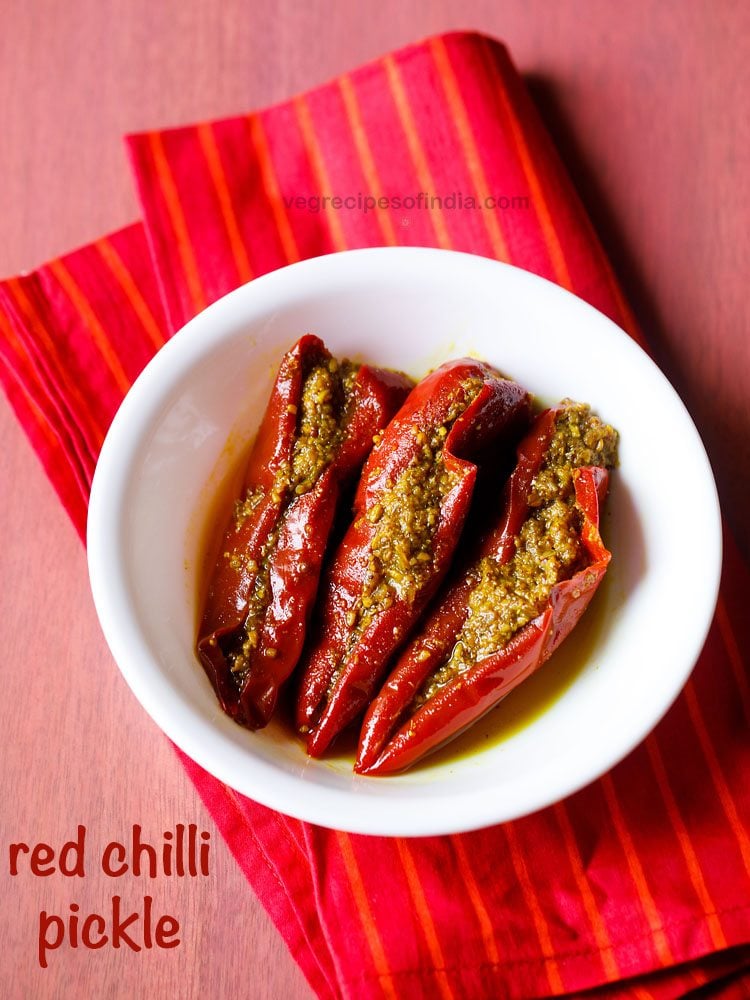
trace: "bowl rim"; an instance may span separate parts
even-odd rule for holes
[[[626,757],[656,726],[676,700],[697,661],[711,625],[719,591],[722,560],[721,514],[715,482],[705,448],[684,403],[650,356],[622,329],[588,302],[548,280],[510,264],[464,252],[423,247],[375,247],[323,255],[299,261],[259,277],[220,298],[184,325],[154,356],[135,381],[116,413],[103,444],[92,483],[87,525],[87,545],[89,576],[96,611],[108,646],[129,688],[160,729],[190,758],[221,781],[266,806],[305,821],[361,834],[419,836],[466,832],[524,816],[557,802],[591,783]],[[123,574],[112,571],[123,563],[117,556],[130,468],[170,386],[175,386],[203,355],[209,353],[231,315],[234,324],[238,305],[245,313],[245,323],[264,310],[264,301],[281,297],[290,280],[331,280],[330,270],[388,265],[401,270],[420,260],[420,266],[450,266],[458,257],[462,267],[510,270],[534,289],[571,299],[614,337],[623,338],[659,378],[694,431],[697,459],[703,463],[710,503],[701,529],[713,562],[702,567],[707,596],[702,615],[692,619],[694,653],[675,674],[674,683],[658,712],[630,730],[607,753],[592,755],[592,761],[546,794],[531,791],[514,795],[512,808],[490,794],[481,799],[474,789],[464,795],[451,791],[449,809],[436,809],[432,800],[417,810],[389,810],[380,796],[358,797],[350,790],[306,783],[313,794],[299,795],[302,778],[271,767],[258,757],[247,771],[252,780],[239,780],[234,766],[213,748],[220,732],[195,711],[175,711],[163,694],[178,695],[165,681],[149,676],[148,663],[155,661],[140,630]],[[464,798],[472,802],[468,813],[455,805]],[[360,776],[359,781],[385,781]]]

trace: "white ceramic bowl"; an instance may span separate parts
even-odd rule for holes
[[[396,835],[429,835],[467,830],[528,814],[577,790],[613,766],[644,738],[679,694],[699,654],[715,608],[721,561],[720,517],[714,483],[703,445],[680,399],[654,364],[617,326],[578,298],[527,272],[476,256],[428,249],[384,248],[329,255],[292,265],[244,285],[196,317],[162,349],[135,383],[112,424],[101,454],[92,489],[88,529],[90,578],[98,615],[117,664],[146,711],[182,750],[222,781],[258,801],[304,820],[355,832]],[[475,728],[454,753],[443,751],[402,777],[354,777],[349,759],[313,761],[279,723],[253,734],[224,717],[194,651],[203,538],[214,499],[258,424],[279,358],[300,335],[309,331],[320,335],[334,353],[402,369],[418,376],[447,358],[473,354],[491,362],[550,404],[565,396],[588,402],[621,432],[621,466],[615,474],[602,531],[614,555],[608,578],[575,633],[547,665]]]

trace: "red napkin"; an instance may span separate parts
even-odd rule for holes
[[[145,220],[26,275],[0,283],[0,375],[11,402],[83,538],[88,490],[102,436],[131,381],[167,336],[208,303],[246,280],[296,259],[353,247],[398,243],[450,247],[508,260],[568,287],[637,335],[606,259],[509,57],[500,45],[475,34],[451,34],[409,47],[295,99],[259,113],[128,139]],[[747,996],[750,989],[750,746],[750,689],[740,650],[748,648],[748,573],[727,536],[722,595],[706,648],[687,688],[653,735],[608,775],[562,803],[519,821],[467,835],[413,840],[353,836],[291,820],[238,795],[183,757],[183,762],[249,881],[276,923],[316,993],[322,997],[530,997],[596,990],[605,997],[671,998],[706,985],[701,995]],[[495,210],[466,207],[469,196],[483,203],[489,195],[499,200]],[[355,199],[316,210],[324,196]],[[442,207],[429,203],[430,194],[445,197]]]

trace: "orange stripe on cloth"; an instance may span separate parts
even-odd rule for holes
[[[263,187],[281,242],[288,263],[292,263],[300,260],[299,250],[288,217],[279,186],[265,131],[259,115],[250,115],[247,119],[250,138],[258,163]]]
[[[561,830],[576,884],[600,954],[607,981],[611,982],[620,979],[620,970],[615,957],[613,947],[603,918],[600,912],[584,868],[575,837],[564,801],[553,806]]]
[[[460,871],[480,928],[486,953],[491,963],[495,965],[500,965],[500,958],[496,943],[492,921],[486,908],[468,855],[465,848],[461,837],[451,835],[450,840],[453,847]]]
[[[691,678],[684,689],[684,693],[689,713],[710,772],[715,789],[728,822],[737,841],[746,871],[750,876],[750,839],[737,811],[737,807],[725,777],[702,715],[692,679]]]
[[[245,245],[239,227],[236,213],[232,200],[213,129],[211,123],[201,123],[195,129],[215,190],[221,214],[240,283],[245,283],[251,280],[253,275]]]
[[[180,198],[165,151],[161,134],[157,132],[150,132],[147,137],[158,184],[164,201],[174,234],[193,309],[197,313],[203,310],[208,304],[190,237]]]
[[[1,359],[18,387],[31,411],[36,425],[50,447],[56,450],[61,446],[60,438],[51,425],[49,420],[37,401],[26,385],[15,363],[11,364],[6,358]],[[26,355],[25,347],[17,337],[12,325],[2,311],[0,311],[0,332],[19,361]]]
[[[72,480],[68,479],[80,503],[81,521],[64,500],[76,527],[83,536],[89,494],[94,462],[87,466],[71,439],[71,432],[53,397],[50,384],[29,356],[26,345],[16,333],[7,315],[0,309],[0,334],[5,345],[12,353],[12,357],[8,357],[5,351],[0,352],[0,368],[7,373],[7,389],[13,383],[28,411],[23,414],[18,410],[9,390],[8,396],[10,403],[35,446],[34,433],[37,429],[48,451],[50,461],[54,459],[56,470],[60,470],[59,459],[61,455],[66,459]],[[48,473],[61,498],[67,493],[63,479],[53,474],[48,467]],[[38,397],[45,397],[51,408],[51,413],[44,410]],[[68,501],[75,502],[72,492]],[[32,392],[31,385],[38,383]],[[40,453],[44,465],[44,455]],[[32,422],[34,431],[30,430]]]
[[[349,835],[342,831],[334,831],[355,902],[360,921],[375,969],[386,997],[395,999],[397,995],[392,980],[392,976],[378,928],[374,919],[359,867]]]
[[[346,114],[365,180],[369,190],[378,203],[384,196],[382,186],[363,124],[354,87],[348,75],[344,75],[339,78],[338,83]],[[390,216],[380,205],[376,204],[375,213],[386,244],[392,246],[398,243]]]
[[[64,389],[56,393],[60,408],[74,413],[72,421],[80,425],[84,420],[93,437],[94,452],[88,443],[84,441],[85,448],[91,458],[92,468],[96,463],[97,455],[105,436],[104,431],[90,414],[90,408],[80,392],[76,381],[66,377],[67,373],[61,373],[58,380],[64,383]],[[5,280],[5,286],[23,318],[34,330],[44,349],[44,359],[51,364],[59,355],[55,339],[47,327],[45,320],[27,294],[20,280],[15,278]],[[77,404],[72,410],[66,404],[66,392]]]
[[[496,82],[496,90],[507,116],[522,168],[527,180],[537,212],[556,279],[563,288],[573,291],[572,282],[560,241],[539,176],[534,165],[534,160],[529,151],[522,125],[508,99],[505,85],[499,75],[494,57],[489,50],[489,41],[485,41],[488,62]],[[579,207],[579,219],[589,234],[592,242],[596,249],[623,328],[640,346],[645,347],[645,342],[631,309],[623,295],[609,259],[605,252],[588,215],[580,203],[576,192],[571,192]]]
[[[451,249],[451,242],[442,210],[439,206],[431,204],[432,196],[435,192],[435,187],[418,131],[401,78],[397,65],[393,57],[389,55],[382,59],[382,64],[385,71],[387,80],[406,139],[420,188],[428,195],[429,211],[439,247],[446,249]]]
[[[527,868],[518,843],[513,822],[508,822],[501,827],[506,837],[514,870],[521,886],[526,904],[532,918],[540,945],[549,986],[552,993],[557,994],[565,992],[558,964],[554,954],[549,927],[528,873]]]
[[[116,384],[123,394],[127,393],[132,382],[125,372],[106,332],[87,297],[62,260],[58,258],[49,263],[48,268],[63,289],[84,322],[98,350],[110,371]]]
[[[707,888],[701,867],[691,839],[680,812],[674,795],[670,786],[663,760],[656,737],[653,733],[645,742],[654,774],[666,807],[669,818],[678,840],[685,862],[691,882],[704,912],[711,940],[715,949],[720,950],[728,946],[717,912],[717,908]]]
[[[740,649],[736,638],[723,596],[719,594],[716,612],[716,618],[719,630],[741,698],[746,721],[750,724],[750,685]]]
[[[445,969],[445,961],[433,921],[420,879],[407,841],[403,838],[396,838],[395,842],[407,882],[409,892],[415,907],[435,969],[440,993],[447,1000],[453,1000],[454,996]]]
[[[547,247],[556,281],[567,290],[572,290],[571,278],[540,178],[531,157],[522,126],[508,98],[504,82],[500,76],[493,53],[489,50],[490,40],[482,40],[486,50],[486,60],[495,80],[495,90],[509,123],[511,135],[534,203],[545,243]]]
[[[443,37],[433,37],[428,44],[441,80],[452,119],[456,127],[466,163],[479,203],[487,206],[490,193],[489,187],[468,116],[466,108],[444,41]],[[510,260],[507,244],[501,231],[496,213],[485,210],[482,214],[495,258],[506,262]]]
[[[316,134],[309,108],[304,97],[298,96],[294,101],[294,107],[303,142],[318,189],[323,197],[332,197],[332,189],[320,146]],[[338,213],[328,204],[326,208],[326,215],[334,247],[338,251],[348,249]]]
[[[97,241],[94,245],[130,303],[152,345],[158,349],[167,341],[163,331],[137,286],[129,270],[109,238],[105,236]]]
[[[252,841],[268,872],[280,891],[281,897],[286,897],[291,912],[296,922],[298,930],[311,958],[323,978],[333,991],[329,977],[314,947],[304,922],[301,918],[296,904],[291,895],[276,866],[272,861],[264,844],[258,836],[241,803],[237,793],[223,782],[219,782],[219,788],[230,805],[236,821]],[[243,871],[250,882],[245,866],[241,862]],[[175,748],[178,756],[183,760],[181,752]],[[232,848],[233,852],[239,861],[239,854]],[[302,965],[299,956],[295,955],[297,962]],[[276,924],[277,928],[281,930],[280,926]]]
[[[663,928],[662,922],[646,879],[641,862],[623,815],[610,773],[601,777],[601,783],[614,827],[627,861],[628,867],[650,930],[657,956],[664,967],[674,963],[674,957]]]

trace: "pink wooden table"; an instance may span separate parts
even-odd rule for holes
[[[748,195],[750,7],[740,2],[635,0],[627,5],[541,0],[445,1],[408,7],[394,0],[348,9],[337,3],[224,2],[129,0],[129,4],[6,0],[0,43],[0,274],[10,274],[134,219],[137,210],[119,140],[122,132],[237,112],[287,96],[386,50],[439,29],[474,26],[505,38],[525,73],[667,372],[683,394],[706,440],[719,481],[725,513],[750,552],[746,506],[750,477],[750,349],[745,302],[749,257]],[[273,927],[246,885],[164,739],[127,691],[100,636],[88,590],[83,550],[3,399],[0,403],[0,480],[3,502],[0,605],[2,678],[0,779],[1,825],[0,995],[14,997],[307,997],[309,990]],[[212,873],[209,879],[109,880],[93,867],[85,879],[9,877],[6,845],[17,840],[62,843],[84,822],[93,847],[124,836],[136,822],[154,839],[178,822],[193,822],[212,833]],[[36,965],[36,928],[40,909],[65,913],[70,902],[102,913],[114,891],[135,907],[148,891],[159,910],[180,917],[183,943],[172,952],[56,951],[46,972]]]

